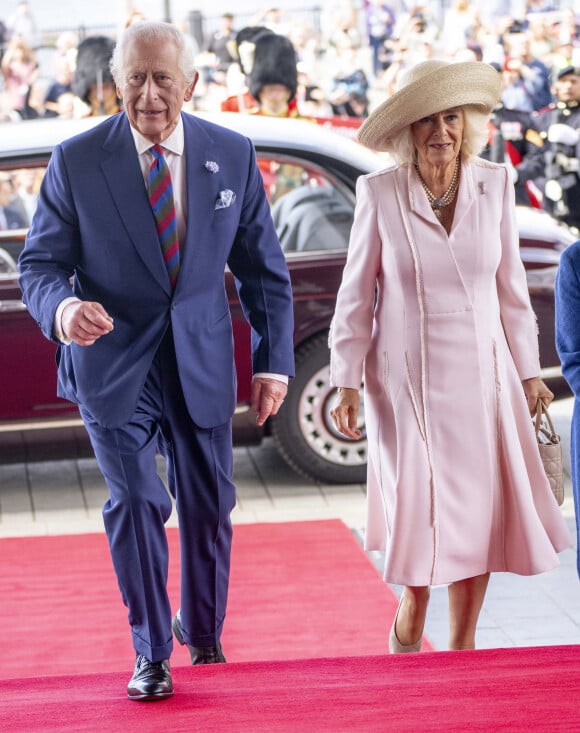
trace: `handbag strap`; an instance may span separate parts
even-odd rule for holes
[[[560,440],[560,436],[555,431],[554,426],[547,407],[540,398],[537,403],[534,424],[536,437],[538,440],[540,432],[547,438],[550,443],[558,443]]]

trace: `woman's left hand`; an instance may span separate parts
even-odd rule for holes
[[[341,387],[337,389],[337,398],[335,406],[330,412],[332,419],[337,430],[344,435],[354,440],[359,440],[361,437],[361,431],[357,426],[360,407],[360,399],[359,390],[355,389]]]
[[[538,400],[542,400],[543,404],[547,406],[553,401],[554,395],[539,376],[524,380],[523,379],[522,384],[528,405],[529,410],[531,415],[534,416],[536,412],[536,408]]]

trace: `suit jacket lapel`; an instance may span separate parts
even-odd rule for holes
[[[432,210],[423,188],[419,177],[415,169],[414,165],[409,165],[406,170],[406,174],[409,197],[409,205],[411,210],[430,223],[434,223],[435,216]],[[405,170],[403,167],[401,170]]]
[[[462,162],[461,169],[461,179],[458,191],[452,230],[460,227],[463,221],[468,217],[474,216],[471,210],[477,199],[476,189],[473,177],[474,167],[472,164]]]
[[[208,134],[205,129],[198,125],[192,115],[182,114],[184,126],[184,149],[186,169],[187,211],[187,224],[185,240],[181,249],[181,271],[188,271],[188,277],[193,277],[200,268],[193,266],[202,258],[201,245],[212,240],[209,235],[213,219],[219,173],[219,153],[212,138]],[[212,173],[205,165],[209,162],[218,163],[218,173]]]
[[[120,113],[115,121],[103,146],[105,151],[101,165],[102,170],[112,195],[113,200],[122,223],[138,255],[167,293],[171,291],[168,274],[163,259],[162,253],[137,154],[127,118],[124,113]]]

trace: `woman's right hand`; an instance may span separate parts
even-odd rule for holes
[[[337,399],[335,407],[329,412],[338,431],[344,435],[354,440],[358,440],[361,436],[361,432],[357,427],[360,405],[360,401],[359,390],[350,388],[340,387],[337,392]]]

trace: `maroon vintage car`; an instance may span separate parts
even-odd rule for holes
[[[296,374],[281,412],[259,430],[249,409],[250,362],[249,330],[240,308],[231,274],[224,273],[234,325],[238,379],[238,405],[234,419],[234,439],[237,444],[257,443],[266,435],[271,435],[281,455],[297,470],[321,482],[365,482],[366,440],[348,441],[335,432],[329,414],[335,393],[329,384],[327,338],[345,258],[355,201],[355,183],[358,176],[385,165],[387,161],[349,140],[310,122],[231,114],[211,115],[212,120],[242,132],[254,141],[279,238],[287,256],[294,292]],[[85,455],[90,450],[75,406],[56,397],[55,345],[46,340],[21,303],[15,263],[24,243],[26,227],[0,232],[0,461]],[[528,273],[528,285],[539,322],[542,366],[552,386],[560,391],[562,383],[554,343],[554,278],[561,250],[576,239],[574,233],[537,209],[518,209],[521,253]],[[97,122],[90,120],[46,120],[3,125],[0,178],[9,179],[19,197],[12,202],[28,218],[53,145]]]

